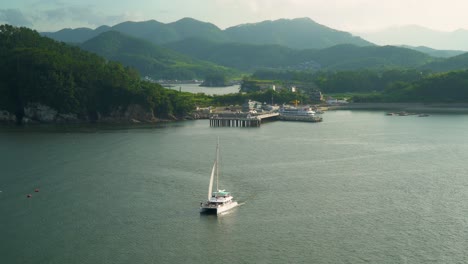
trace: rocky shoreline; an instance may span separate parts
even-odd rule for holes
[[[97,112],[93,117],[87,115],[83,116],[72,113],[60,113],[56,110],[46,105],[38,103],[34,103],[32,104],[28,104],[23,110],[24,114],[20,120],[18,120],[17,115],[5,110],[0,110],[0,124],[76,124],[97,123],[110,124],[153,123],[175,121],[183,120],[204,119],[209,118],[209,115],[201,111],[195,111],[190,115],[183,117],[179,117],[171,116],[166,119],[162,119],[155,117],[154,113],[143,108],[142,106],[135,104],[130,105],[126,107],[118,107],[106,115]]]
[[[71,113],[60,113],[56,110],[48,106],[37,103],[29,104],[24,109],[24,116],[19,123],[15,114],[4,110],[0,110],[0,124],[87,124],[91,123],[108,124],[123,124],[154,123],[202,119],[210,119],[210,113],[206,109],[194,110],[191,114],[181,117],[171,116],[165,119],[157,118],[152,111],[146,110],[139,105],[135,104],[125,107],[119,107],[106,115],[97,112],[95,117],[85,116],[81,116]],[[453,113],[468,114],[468,104],[459,104],[437,103],[428,104],[418,103],[350,103],[345,105],[333,106],[326,107],[326,110],[369,110],[392,111],[400,111],[426,113]]]

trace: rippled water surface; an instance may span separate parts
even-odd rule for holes
[[[106,127],[101,126],[0,128],[0,263],[219,263],[373,263],[468,263],[468,115],[432,115],[428,117],[409,116],[405,117],[385,116],[383,112],[351,111],[330,111],[325,114],[323,123],[269,122],[258,128],[210,128],[207,120],[189,121],[160,126]],[[216,140],[219,135],[221,144],[221,187],[228,189],[243,205],[220,217],[202,216],[198,213],[199,203],[206,198],[210,171],[214,157]]]

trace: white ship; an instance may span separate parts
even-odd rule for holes
[[[322,121],[322,117],[320,116],[308,106],[303,106],[305,107],[282,107],[278,112],[279,114],[278,118],[281,120],[292,121],[301,121],[314,122],[318,122]]]
[[[219,214],[227,211],[233,208],[238,206],[238,202],[234,201],[233,197],[230,193],[225,190],[220,190],[218,186],[219,172],[219,138],[216,149],[216,158],[212,170],[209,184],[208,197],[208,201],[200,203],[200,212],[203,213]],[[213,188],[214,178],[216,174],[216,191],[212,191]]]

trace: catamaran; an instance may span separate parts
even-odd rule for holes
[[[216,150],[216,158],[212,170],[209,184],[208,197],[207,201],[200,204],[200,212],[205,213],[220,214],[229,210],[239,205],[234,199],[232,195],[227,191],[223,189],[219,189],[219,138],[218,140]],[[216,175],[216,191],[213,191],[213,187],[214,181]]]

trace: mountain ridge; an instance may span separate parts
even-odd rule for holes
[[[298,49],[320,48],[324,48],[340,44],[353,44],[359,46],[375,45],[367,41],[348,32],[341,31],[324,26],[308,18],[269,20],[257,23],[243,24],[222,30],[214,24],[186,17],[174,22],[165,24],[155,20],[151,20],[139,22],[128,21],[120,23],[111,27],[105,27],[98,31],[87,28],[60,30],[56,32],[43,32],[42,34],[59,41],[68,42],[84,42],[102,33],[102,30],[115,30],[131,36],[145,39],[159,45],[177,41],[191,37],[202,37],[213,41],[226,42],[244,42],[250,44],[276,44]],[[73,36],[73,32],[80,33]],[[80,31],[86,31],[82,34]]]
[[[367,33],[360,33],[354,32],[364,38],[379,45],[385,44],[388,45],[424,46],[440,50],[459,50],[468,51],[468,30],[464,29],[460,29],[452,31],[440,31],[416,25],[406,25],[404,26],[400,26],[390,27],[379,31]]]
[[[221,72],[227,74],[234,72],[234,70],[208,62],[192,58],[169,49],[157,45],[146,40],[130,36],[117,31],[107,31],[81,44],[80,48],[97,54],[104,57],[109,60],[118,61],[127,66],[135,68],[139,71],[142,76],[148,76],[154,79],[164,78],[177,79],[200,79],[213,72]]]
[[[323,49],[316,49],[298,50],[278,45],[259,45],[240,43],[216,43],[201,39],[188,39],[168,44],[165,47],[194,58],[206,60],[221,65],[247,71],[253,71],[260,68],[294,69],[317,70],[343,70],[373,68],[394,67],[419,67],[435,59],[422,52],[400,47],[388,46],[367,46],[361,47],[350,44],[342,44]]]

